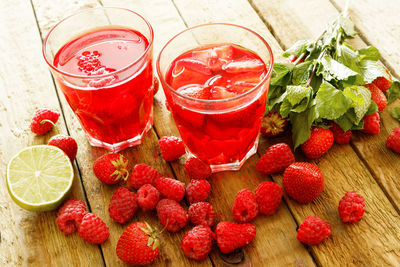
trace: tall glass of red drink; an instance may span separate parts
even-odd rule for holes
[[[85,10],[64,19],[52,28],[45,39],[43,45],[43,53],[55,79],[70,106],[79,120],[88,138],[91,145],[102,147],[114,151],[118,151],[127,147],[140,144],[145,134],[152,127],[153,81],[152,55],[153,47],[153,31],[151,25],[140,15],[127,9],[115,8],[95,8]]]
[[[156,63],[157,71],[163,87],[168,105],[188,152],[211,165],[213,172],[228,170],[238,170],[249,157],[256,153],[259,133],[264,112],[273,64],[273,57],[270,46],[262,37],[253,31],[241,26],[221,23],[216,23],[196,26],[179,33],[168,42],[161,51]]]

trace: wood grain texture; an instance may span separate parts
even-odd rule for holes
[[[244,260],[241,265],[261,266],[265,265],[270,266],[289,265],[314,266],[312,258],[296,239],[295,234],[296,226],[286,206],[282,204],[278,213],[272,216],[259,216],[253,221],[257,227],[257,237],[249,246],[243,249],[244,255]],[[199,24],[218,21],[227,21],[247,26],[261,34],[271,43],[272,49],[279,49],[279,46],[248,3],[244,1],[174,1],[186,25],[190,27]],[[225,172],[213,174],[211,180],[212,190],[209,200],[220,216],[220,220],[227,220],[232,221],[231,209],[234,198],[237,192],[245,188],[254,190],[258,184],[269,178],[261,179],[254,166],[258,158],[257,154],[247,161],[239,172]],[[160,136],[169,134],[178,135],[176,128],[171,128],[173,121],[164,105],[155,106],[156,114],[163,114],[163,120],[155,120],[155,127]],[[182,164],[178,162],[172,165],[177,176],[187,183],[189,179],[185,174]],[[228,264],[215,249],[210,256],[215,266],[224,266]],[[248,23],[243,23],[245,17]]]
[[[392,221],[388,225],[398,225],[399,216],[379,186],[380,183],[392,198],[397,198],[393,203],[397,206],[398,185],[395,173],[399,160],[398,156],[387,150],[384,145],[387,134],[387,124],[394,127],[386,109],[382,114],[383,124],[381,135],[375,136],[360,133],[356,134],[352,141],[355,152],[350,145],[334,145],[328,153],[317,162],[326,177],[325,191],[312,205],[300,205],[288,199],[288,203],[295,217],[301,221],[308,215],[320,215],[332,222],[333,230],[332,238],[323,245],[311,248],[319,262],[324,265],[340,262],[345,265],[351,262],[357,265],[398,265],[400,260],[399,230],[388,230],[384,222]],[[301,4],[297,1],[287,0],[278,3],[254,0],[253,5],[274,30],[275,35],[285,47],[289,47],[298,39],[309,39],[319,35],[326,23],[332,20],[339,12],[327,1],[323,4],[319,1],[306,1]],[[345,225],[341,223],[336,210],[338,202],[345,192],[355,190],[364,196],[366,200],[366,213],[362,221],[356,226]],[[366,46],[360,38],[356,38],[352,43],[356,47]],[[264,152],[268,145],[261,145],[261,152]],[[274,179],[281,182],[281,177],[277,175]],[[361,155],[362,160],[358,159],[355,151]],[[377,177],[377,181],[373,180],[373,176]],[[372,169],[373,175],[367,169]],[[376,175],[379,171],[380,176]]]
[[[99,248],[86,243],[77,235],[65,236],[58,230],[55,222],[56,212],[35,213],[26,211],[18,207],[8,195],[5,179],[6,165],[13,155],[26,146],[37,144],[45,144],[54,131],[44,136],[35,136],[29,129],[30,121],[36,108],[46,106],[60,111],[59,103],[49,71],[43,60],[41,52],[41,40],[30,1],[0,1],[0,8],[0,68],[0,190],[0,266],[83,266],[91,264],[98,266],[104,265]],[[75,166],[75,178],[71,196],[85,200],[80,181],[79,175]],[[60,131],[65,133],[66,129],[63,117],[61,116],[58,124]],[[85,251],[85,253],[75,253],[78,251]]]
[[[61,97],[62,106],[66,115],[67,124],[70,128],[71,134],[78,142],[79,152],[77,156],[77,160],[79,164],[84,186],[93,213],[102,218],[110,229],[110,237],[105,243],[101,245],[106,265],[111,266],[119,266],[124,265],[118,258],[115,252],[116,244],[123,231],[129,224],[120,225],[112,220],[109,216],[108,211],[108,207],[111,196],[114,191],[118,186],[108,186],[101,183],[95,176],[92,170],[93,162],[100,156],[107,152],[103,149],[91,147],[88,143],[84,134],[76,118],[63,97]],[[65,16],[85,8],[103,5],[112,6],[110,4],[89,0],[72,2],[58,0],[56,1],[34,1],[34,8],[36,12],[43,37],[54,24],[54,22],[58,21]],[[156,149],[158,142],[157,136],[152,128],[144,139],[143,143],[139,146],[124,150],[122,154],[128,158],[131,168],[138,163],[145,163],[150,165],[169,177],[174,177],[169,165],[162,160],[158,155]],[[180,244],[184,231],[175,234],[171,234],[166,232],[162,235],[163,240],[160,251],[160,257],[152,264],[155,266],[174,266],[174,263],[178,263],[184,266],[210,266],[211,264],[209,260],[199,263],[188,260],[180,250]],[[150,224],[160,229],[162,228],[157,219],[155,212],[149,212],[147,213],[139,212],[131,222],[140,221],[146,221]],[[166,5],[160,2],[159,9]],[[112,7],[117,5],[113,2]]]

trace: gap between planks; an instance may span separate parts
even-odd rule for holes
[[[68,135],[70,135],[69,126],[66,120],[64,111],[64,107],[60,99],[60,96],[53,76],[51,73],[51,78],[56,95],[59,103],[63,121]],[[83,183],[80,167],[77,160],[75,159],[74,161],[76,165],[78,176],[86,202],[89,212],[93,212],[92,211],[89,199],[88,200],[87,193],[85,187]],[[29,1],[31,5],[35,20],[37,29],[38,29],[41,41],[43,42],[42,32],[40,28],[37,16],[32,0],[29,0]],[[104,266],[107,266],[106,263],[101,245],[97,245],[98,249],[99,249]]]

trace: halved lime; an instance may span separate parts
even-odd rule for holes
[[[21,207],[30,211],[47,211],[56,209],[62,202],[71,189],[74,176],[73,167],[67,155],[60,149],[54,146],[45,145],[29,146],[17,153],[9,162],[7,168],[7,174],[6,178],[8,190],[12,199]]]

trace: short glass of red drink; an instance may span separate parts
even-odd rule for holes
[[[271,49],[267,42],[258,34],[251,30],[241,26],[222,23],[212,23],[193,27],[178,34],[169,41],[160,52],[156,65],[158,74],[166,96],[166,103],[171,112],[188,152],[211,165],[213,172],[228,170],[238,170],[249,157],[256,153],[261,122],[263,118],[270,81],[273,63],[273,57]]]
[[[43,55],[50,68],[55,79],[70,106],[79,120],[88,138],[91,145],[101,147],[114,151],[118,151],[127,147],[140,144],[145,134],[152,126],[153,119],[152,114],[154,77],[152,63],[153,39],[154,35],[151,25],[140,15],[127,9],[115,8],[94,8],[82,11],[64,19],[52,28],[45,39],[43,45]]]

